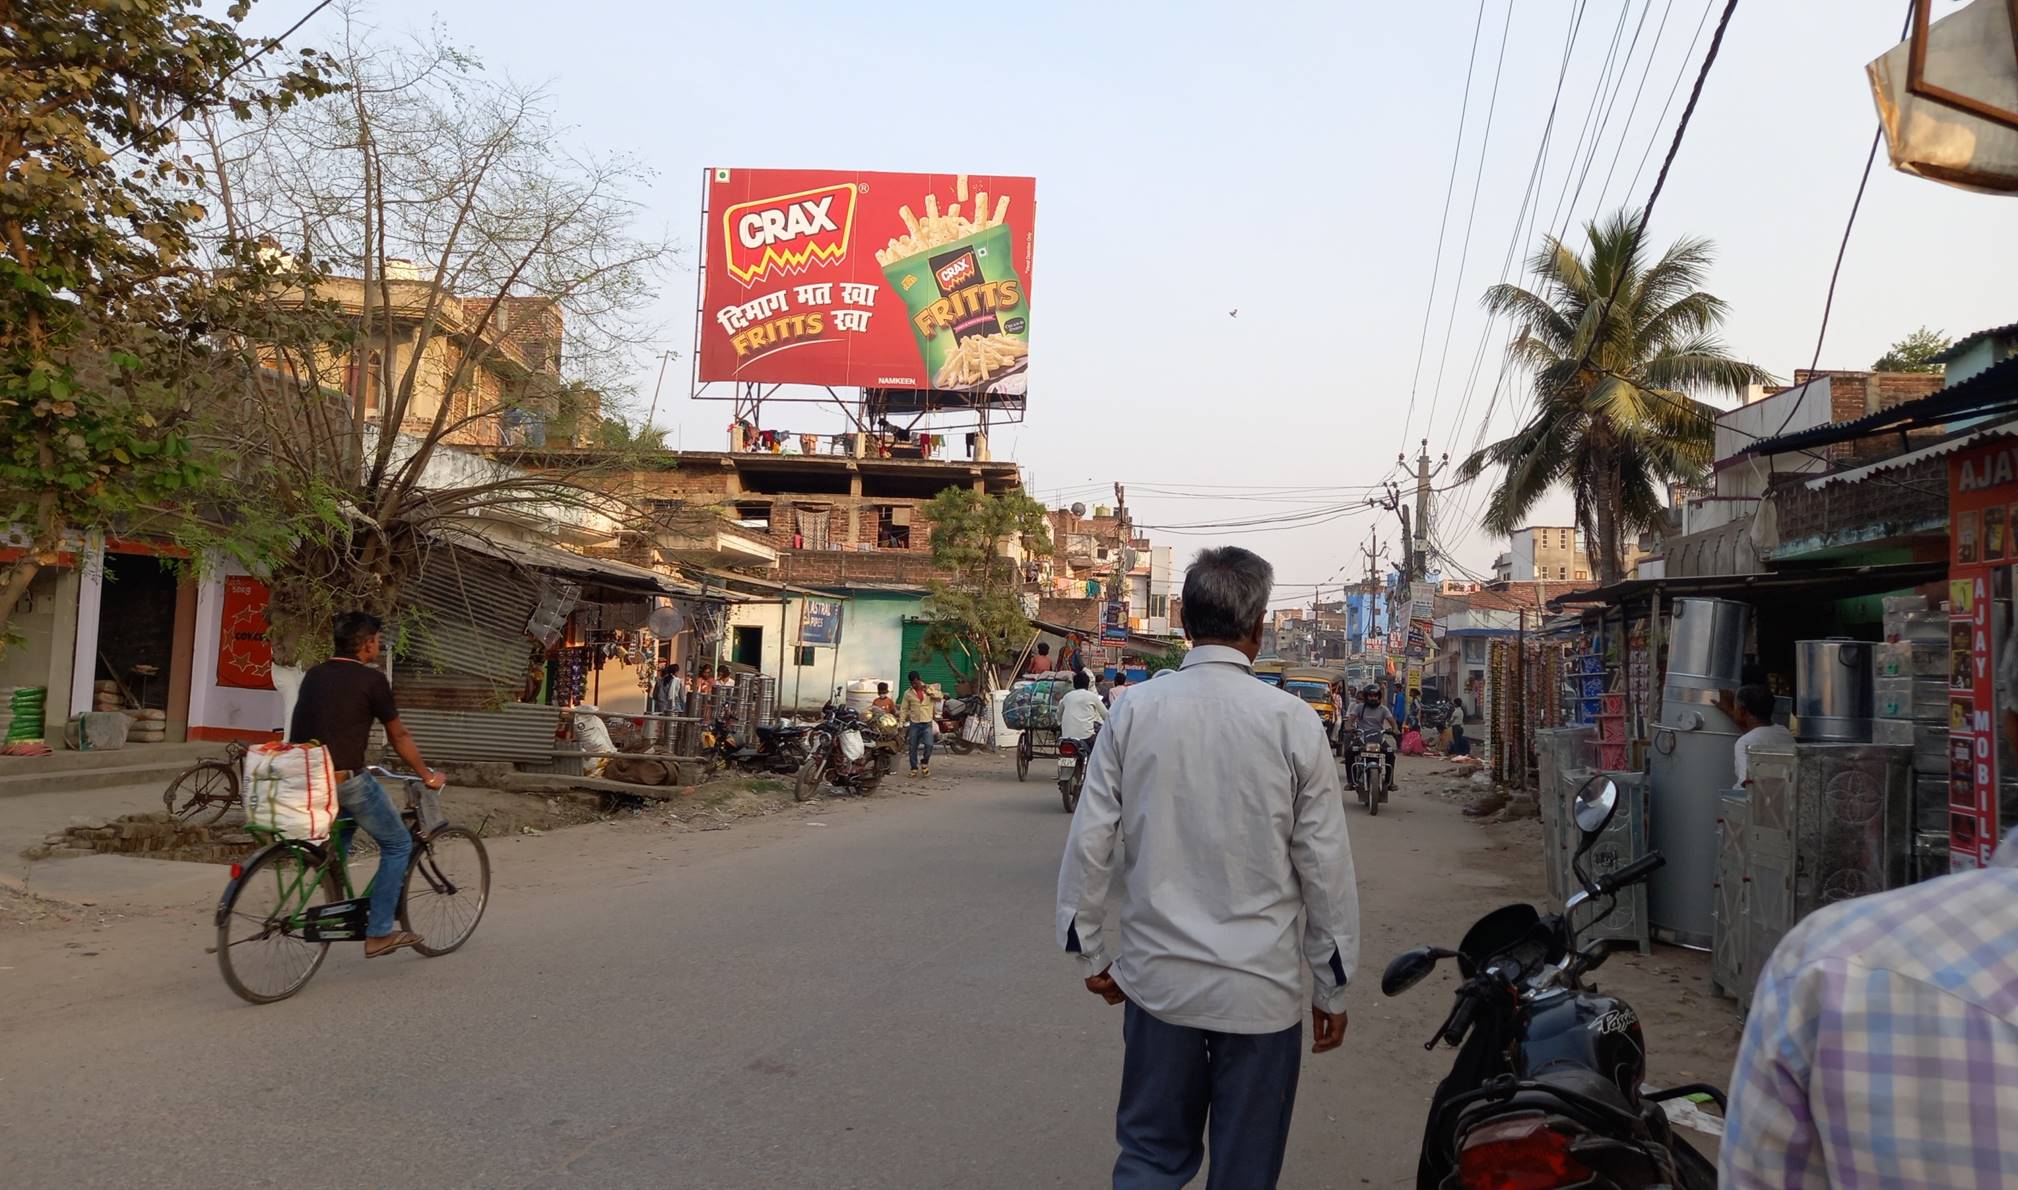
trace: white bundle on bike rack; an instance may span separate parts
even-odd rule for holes
[[[248,825],[292,838],[319,841],[326,839],[340,810],[337,801],[337,780],[327,750],[319,744],[263,743],[250,748],[244,757],[241,788]]]
[[[866,747],[861,733],[857,730],[849,729],[841,732],[839,736],[840,751],[845,760],[852,763],[860,760],[866,754]]]

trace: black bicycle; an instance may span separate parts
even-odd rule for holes
[[[373,874],[360,886],[352,875],[375,871],[380,852],[376,842],[345,815],[337,817],[327,844],[278,836],[231,869],[231,879],[216,910],[217,954],[224,981],[239,997],[256,1004],[272,1003],[297,993],[319,969],[332,942],[365,940]],[[472,936],[487,906],[490,872],[486,848],[474,830],[445,822],[428,829],[421,820],[427,792],[419,777],[374,767],[367,770],[382,780],[404,783],[408,804],[402,815],[414,842],[398,909],[399,926],[424,938],[414,949],[431,958],[455,952]]]
[[[240,804],[240,775],[242,763],[249,748],[246,744],[234,741],[227,745],[224,757],[205,757],[181,772],[171,782],[162,796],[169,815],[184,821],[211,824],[221,821],[229,811]]]

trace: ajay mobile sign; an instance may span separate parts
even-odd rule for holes
[[[1019,398],[1025,395],[1030,343],[1035,179],[986,175],[714,168],[707,172],[696,371],[697,381],[940,390]]]

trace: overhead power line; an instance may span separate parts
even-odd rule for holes
[[[1439,279],[1442,254],[1459,162],[1461,157],[1478,45],[1483,26],[1485,0],[1480,0],[1475,18],[1474,33],[1470,50],[1457,130],[1433,259],[1432,275],[1427,297],[1401,441],[1406,443],[1412,423],[1422,362]],[[1460,263],[1458,277],[1461,283],[1462,267]],[[1511,17],[1511,0],[1507,10]]]
[[[266,41],[259,49],[244,58],[218,78],[216,85],[220,92],[224,83],[274,49],[278,47],[335,0],[322,0],[277,37]],[[118,156],[151,139],[172,125],[188,117],[196,105],[192,103],[184,106],[173,115],[162,120],[109,153],[108,158]]]

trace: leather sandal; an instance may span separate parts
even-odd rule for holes
[[[417,934],[407,931],[396,931],[391,934],[376,939],[368,938],[365,944],[365,957],[376,958],[420,943],[425,940]]]

